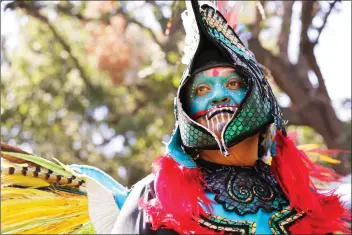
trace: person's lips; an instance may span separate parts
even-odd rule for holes
[[[237,105],[218,105],[213,108],[208,110],[209,111],[205,114],[205,118],[208,120],[209,120],[215,116],[221,113],[228,113],[232,114],[236,113],[237,109],[238,109]]]

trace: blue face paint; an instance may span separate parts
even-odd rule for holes
[[[189,116],[195,120],[199,117],[207,113],[209,109],[213,108],[219,105],[239,105],[243,100],[246,94],[247,90],[247,85],[240,75],[233,71],[228,71],[228,72],[219,74],[218,76],[208,75],[205,73],[195,78],[191,85],[192,87],[191,91],[189,95],[188,111]]]

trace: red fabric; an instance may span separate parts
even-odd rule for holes
[[[291,139],[285,136],[281,132],[277,132],[275,140],[277,144],[277,156],[273,157],[272,164],[272,171],[280,185],[290,202],[291,207],[295,208],[299,212],[303,211],[307,214],[290,229],[292,233],[303,233],[307,234],[318,233],[326,233],[338,231],[347,232],[344,229],[344,223],[341,219],[347,216],[347,211],[341,204],[338,197],[332,192],[325,194],[319,194],[311,180],[309,175],[313,172],[315,176],[319,176],[321,171],[324,172],[328,172],[328,170],[311,162],[305,153],[297,148]]]
[[[211,209],[211,202],[206,196],[203,189],[204,180],[203,179],[202,172],[197,168],[187,168],[177,163],[174,159],[169,156],[164,156],[156,160],[153,165],[153,172],[155,176],[155,180],[154,185],[156,194],[155,198],[146,203],[144,202],[140,202],[140,206],[147,212],[149,221],[152,225],[152,229],[156,230],[161,227],[173,230],[181,234],[214,234],[214,231],[213,231],[201,226],[197,221],[200,215],[205,215],[204,209],[200,206],[199,201],[203,202],[209,212]]]

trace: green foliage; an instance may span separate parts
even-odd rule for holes
[[[164,152],[162,141],[167,141],[174,126],[173,99],[175,95],[182,69],[176,62],[178,52],[170,52],[168,56],[173,64],[168,64],[162,74],[157,71],[148,76],[136,81],[131,85],[120,84],[114,86],[107,73],[98,69],[96,59],[92,56],[88,56],[84,46],[87,39],[87,32],[82,22],[75,17],[59,14],[51,22],[58,33],[70,47],[71,51],[67,51],[46,24],[17,10],[18,17],[27,19],[22,21],[19,37],[20,41],[15,50],[7,52],[11,62],[10,67],[2,63],[1,98],[1,110],[2,122],[1,135],[2,141],[22,147],[31,151],[35,154],[49,159],[54,157],[66,164],[76,163],[92,165],[100,168],[105,171],[123,184],[130,186],[150,172],[150,167],[153,160]],[[81,12],[85,4],[80,4],[77,9]],[[74,58],[79,62],[81,68],[77,68]],[[150,65],[151,58],[145,65]]]

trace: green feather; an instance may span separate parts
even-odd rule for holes
[[[74,175],[79,178],[81,178],[83,177],[78,174],[77,174],[73,171],[69,171],[61,166],[48,160],[32,155],[24,154],[20,153],[6,152],[1,152],[1,153],[17,158],[31,162],[36,164],[40,166],[51,170],[55,173],[66,177],[70,177],[70,176]]]

